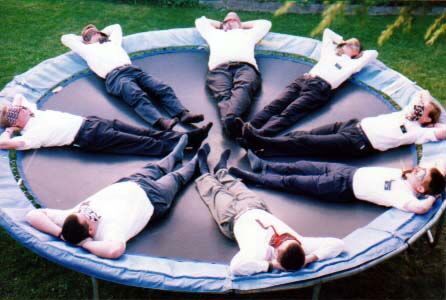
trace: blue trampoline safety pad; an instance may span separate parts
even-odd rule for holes
[[[27,224],[24,217],[26,213],[34,208],[17,183],[11,169],[8,151],[0,151],[0,224],[12,236],[27,248],[48,259],[69,268],[97,278],[133,286],[169,290],[195,292],[224,292],[232,290],[253,290],[294,283],[303,285],[321,280],[330,276],[344,276],[385,257],[398,253],[406,248],[408,240],[429,228],[432,224],[446,210],[446,204],[438,200],[430,211],[424,215],[416,215],[393,209],[389,209],[365,226],[354,231],[345,237],[346,250],[338,257],[314,263],[304,269],[294,273],[264,273],[247,277],[232,277],[226,264],[173,259],[133,254],[126,254],[116,260],[101,259],[77,247],[70,246],[59,240],[35,230]],[[31,101],[36,102],[53,94],[52,90],[82,72],[89,72],[86,63],[76,54],[70,52],[45,61],[23,74],[17,76],[0,92],[0,102],[9,102],[16,93],[22,93]],[[395,106],[403,107],[420,88],[416,84],[397,72],[390,69],[378,61],[374,61],[353,77],[353,83],[378,91],[388,96]],[[187,47],[206,49],[206,43],[194,28],[140,33],[124,37],[124,47],[129,54],[151,50],[164,51],[173,51]],[[257,48],[258,52],[269,51],[301,56],[314,60],[318,60],[320,49],[320,42],[312,39],[281,34],[269,33]],[[428,163],[433,159],[437,159],[446,148],[446,142],[423,144],[421,163]]]

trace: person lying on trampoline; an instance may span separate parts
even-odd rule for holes
[[[17,93],[12,104],[1,107],[0,116],[0,126],[6,128],[0,137],[0,149],[13,149],[22,150],[35,149],[45,147],[70,146],[84,151],[123,154],[154,156],[164,156],[173,149],[182,136],[188,136],[188,147],[194,150],[198,148],[202,142],[206,138],[211,127],[212,123],[189,132],[159,131],[153,129],[136,127],[117,120],[109,120],[94,116],[84,117],[68,113],[50,110],[38,110],[36,104],[27,101],[23,95]],[[12,136],[16,133],[20,133],[20,136]]]
[[[415,94],[410,104],[400,111],[362,119],[361,121],[354,119],[344,122],[338,122],[322,126],[309,131],[294,131],[284,136],[272,137],[261,136],[249,123],[245,123],[242,132],[241,144],[251,149],[257,154],[263,156],[303,156],[307,155],[330,156],[352,156],[357,157],[398,147],[402,145],[419,144],[438,141],[446,139],[446,124],[439,123],[441,112],[440,106],[436,104],[428,91],[424,90]]]
[[[211,174],[207,161],[208,152],[199,149],[198,156],[198,163],[201,175],[195,181],[197,190],[201,198],[209,209],[220,230],[227,238],[237,241],[240,250],[232,259],[230,263],[230,272],[234,275],[250,275],[262,272],[270,272],[274,270],[285,271],[295,271],[314,261],[327,259],[338,256],[344,249],[344,242],[340,239],[328,238],[304,237],[300,235],[278,218],[271,214],[265,202],[249,189],[239,180],[228,174],[227,161],[230,155],[229,149],[223,152],[219,162],[214,169],[214,174]]]
[[[212,96],[218,103],[218,107],[222,124],[225,131],[230,137],[234,137],[233,130],[233,123],[236,117],[242,117],[249,109],[254,98],[261,86],[261,79],[257,64],[255,59],[254,52],[255,45],[267,34],[271,27],[271,22],[266,20],[258,20],[242,22],[239,17],[235,12],[229,12],[222,22],[209,19],[204,16],[195,20],[196,28],[209,45],[210,51],[209,61],[208,65],[209,69],[206,79],[206,85]]]
[[[186,124],[196,123],[202,121],[205,117],[201,114],[191,114],[182,104],[179,100],[171,87],[159,80],[154,78],[138,67],[133,65],[127,53],[122,46],[122,30],[119,24],[111,25],[100,31],[95,26],[90,24],[83,28],[81,36],[73,34],[66,34],[61,37],[61,42],[85,60],[92,71],[105,80],[105,84],[107,92],[122,99],[129,105],[130,105],[139,116],[151,125],[160,130],[172,129],[179,121]],[[153,103],[159,104],[171,118],[164,118]]]
[[[257,130],[260,135],[269,136],[273,136],[290,127],[310,112],[320,107],[329,101],[333,90],[337,88],[353,74],[360,71],[365,65],[378,56],[377,50],[369,50],[363,51],[359,39],[353,38],[344,41],[342,37],[329,29],[324,30],[320,58],[317,64],[307,73],[299,77],[286,87],[285,91],[276,99],[267,105],[251,119],[250,123]]]
[[[143,168],[129,177],[125,177],[94,194],[71,209],[63,210],[46,208],[32,210],[26,215],[26,219],[32,226],[41,231],[60,238],[72,244],[78,245],[96,255],[105,258],[119,258],[125,251],[127,241],[136,235],[145,228],[149,221],[162,218],[168,212],[177,193],[191,180],[195,173],[197,157],[195,157],[179,169],[175,170],[176,165],[181,165],[183,151],[187,144],[187,137],[183,136],[173,151],[159,162],[149,163]],[[203,145],[203,152],[209,151],[209,145]]]
[[[288,191],[294,193],[314,196],[321,200],[328,201],[348,202],[362,200],[388,207],[394,207],[401,210],[418,214],[423,214],[430,210],[438,195],[444,192],[446,183],[444,175],[436,168],[417,166],[408,170],[385,167],[362,167],[358,168],[338,163],[300,161],[292,163],[277,163],[265,161],[255,156],[252,152],[248,152],[248,157],[252,170],[259,173],[253,173],[234,167],[229,168],[230,174],[252,183],[265,187]]]

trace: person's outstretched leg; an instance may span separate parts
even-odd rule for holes
[[[180,115],[187,110],[179,100],[176,95],[173,89],[168,85],[162,81],[155,78],[145,72],[141,70],[136,77],[136,82],[142,89],[145,92],[154,100],[160,102],[163,108],[167,113],[170,117],[175,117]]]
[[[221,156],[218,162],[214,168],[214,173],[216,173],[221,169],[227,169],[227,163],[231,153],[231,151],[230,149],[226,149],[221,155]]]
[[[145,181],[153,181],[158,179],[164,175],[168,173],[173,171],[176,165],[182,161],[184,149],[187,144],[187,136],[182,136],[178,143],[172,151],[166,156],[162,159],[157,162],[150,162],[137,172],[127,177],[122,178],[120,181],[126,181],[131,180],[136,182]]]
[[[72,145],[86,151],[123,154],[153,156],[160,156],[169,153],[175,146],[178,142],[182,134],[170,132],[161,133],[154,131],[156,137],[141,135],[137,135],[117,130],[113,127],[113,122],[103,119],[95,117],[87,117],[76,138]]]
[[[331,87],[327,84],[319,80],[309,79],[304,84],[298,98],[293,101],[278,115],[272,116],[259,131],[260,134],[266,136],[273,136],[290,127],[309,113],[320,107],[329,101],[330,95]]]
[[[258,129],[262,128],[267,121],[274,115],[278,115],[294,100],[298,97],[301,90],[302,83],[300,77],[294,81],[286,87],[285,91],[281,94],[274,100],[264,107],[261,111],[257,112],[254,116],[250,121],[251,125],[255,128]]]
[[[167,212],[170,208],[175,197],[178,193],[192,178],[196,172],[196,168],[198,157],[196,156],[188,162],[182,167],[163,176],[154,182],[152,186],[151,190],[149,194],[149,198],[156,208],[157,214],[157,218],[161,216]],[[209,151],[209,147],[206,143],[201,149],[205,151]]]
[[[206,146],[207,145],[207,148],[201,149],[200,148],[197,154],[199,170],[201,175],[205,174],[210,173],[210,171],[209,166],[207,161],[209,152],[210,152],[210,148],[208,144],[205,145]]]

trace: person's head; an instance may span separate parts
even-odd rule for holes
[[[440,118],[441,113],[441,109],[439,105],[436,103],[432,101],[427,101],[429,102],[425,103],[424,110],[422,115],[418,120],[419,123],[423,126],[425,126],[433,124],[438,123]]]
[[[83,28],[81,35],[84,43],[87,44],[91,44],[99,42],[100,43],[104,42],[108,40],[108,35],[98,30],[96,26],[92,24],[89,24]]]
[[[300,244],[297,240],[286,240],[280,244],[276,249],[277,257],[277,261],[285,271],[296,271],[302,268],[305,262],[305,254],[303,249]]]
[[[66,241],[73,244],[78,244],[89,237],[93,237],[96,232],[97,228],[97,221],[91,220],[88,217],[81,213],[73,213],[66,218],[62,227],[62,238]]]
[[[229,12],[225,17],[220,28],[226,31],[234,29],[238,29],[242,28],[242,24],[240,19],[236,12]]]
[[[4,128],[13,127],[24,128],[26,125],[29,119],[33,114],[30,110],[25,107],[21,106],[3,105],[0,112],[0,126]]]
[[[426,168],[418,166],[417,167],[403,172],[403,178],[407,180],[412,187],[417,193],[425,195],[436,195],[440,194],[444,191],[446,184],[445,178],[441,172],[436,168]]]
[[[338,44],[337,47],[337,51],[336,51],[338,55],[343,55],[343,54],[348,56],[351,58],[356,58],[360,56],[362,52],[363,49],[361,44],[359,40],[355,38],[351,38]]]

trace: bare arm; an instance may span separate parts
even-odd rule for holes
[[[436,200],[436,198],[430,195],[425,199],[423,200],[413,199],[411,200],[405,204],[403,209],[407,211],[412,212],[416,214],[423,214],[429,211]]]
[[[15,132],[20,130],[16,127],[9,127],[11,128],[6,128],[4,132],[0,135],[0,149],[6,150],[10,150],[19,149],[25,146],[25,142],[24,141],[12,139],[11,137],[14,133]]]
[[[125,251],[126,247],[125,243],[118,241],[102,241],[86,240],[81,246],[85,249],[99,257],[115,259],[121,256]]]
[[[36,209],[31,211],[26,215],[26,219],[29,224],[40,231],[50,234],[54,236],[59,237],[62,230],[62,228],[50,219],[46,213],[45,214],[45,209]]]

